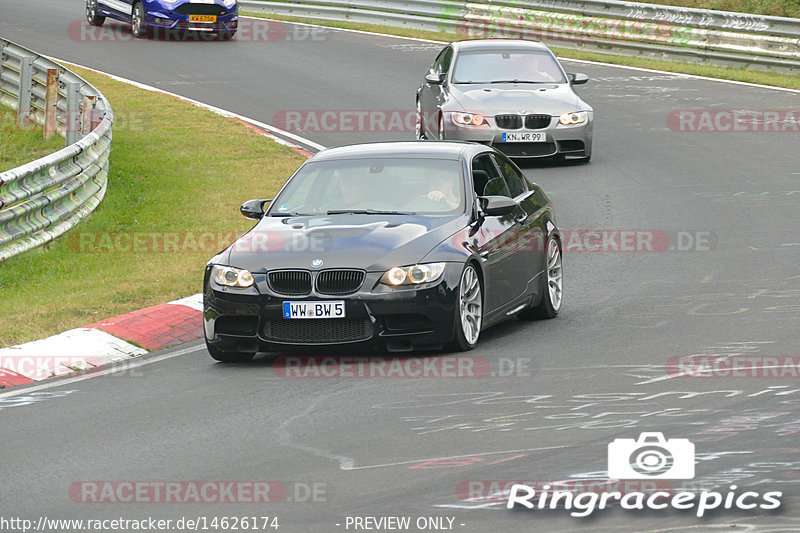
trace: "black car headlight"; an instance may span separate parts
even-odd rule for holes
[[[211,278],[218,284],[222,286],[244,288],[254,285],[254,279],[251,273],[245,269],[240,269],[228,266],[213,265],[211,274]]]
[[[445,269],[446,263],[442,262],[438,263],[418,264],[409,266],[398,267],[394,267],[385,272],[380,281],[383,284],[396,287],[401,286],[417,285],[430,283],[438,281],[442,276]]]

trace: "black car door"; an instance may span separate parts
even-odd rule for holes
[[[476,247],[483,263],[484,277],[484,296],[485,316],[505,307],[513,300],[518,291],[518,267],[515,263],[515,248],[518,237],[517,230],[516,214],[512,213],[508,215],[496,216],[485,215],[478,223],[478,230],[469,240]],[[490,154],[485,153],[475,157],[472,162],[472,173],[475,192],[477,196],[495,195],[510,196],[504,178],[500,173]]]
[[[512,258],[516,292],[516,296],[528,295],[539,286],[532,281],[545,269],[545,238],[547,232],[545,212],[540,196],[536,194],[535,187],[531,187],[520,171],[505,155],[498,153],[493,158],[505,180],[511,196],[518,204],[514,219],[515,228],[517,239],[515,243],[515,257]]]

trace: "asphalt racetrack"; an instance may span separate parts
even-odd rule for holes
[[[800,531],[800,380],[757,371],[753,377],[679,378],[670,363],[682,356],[739,358],[800,356],[800,223],[800,164],[797,132],[684,131],[668,118],[683,110],[783,110],[800,108],[799,93],[565,60],[567,71],[588,73],[590,82],[576,90],[595,108],[594,157],[589,165],[528,165],[525,170],[554,198],[560,228],[575,240],[566,242],[564,308],[554,321],[512,321],[486,331],[470,357],[490,365],[492,374],[462,379],[285,378],[284,360],[264,356],[244,365],[215,364],[200,342],[143,357],[136,367],[116,375],[50,383],[0,394],[3,466],[0,516],[88,519],[277,516],[282,531],[355,531],[354,517],[440,517],[456,531],[738,531],[769,532]],[[0,35],[38,52],[154,86],[271,124],[288,111],[410,111],[415,90],[439,45],[396,38],[322,29],[312,35],[307,27],[284,24],[282,39],[223,42],[95,41],[80,37],[84,6],[80,0],[1,0]],[[692,440],[698,458],[694,480],[672,484],[729,492],[731,484],[759,492],[783,491],[779,511],[717,510],[700,519],[692,512],[608,509],[577,519],[564,510],[506,511],[502,498],[487,496],[505,480],[547,481],[604,479],[608,444],[616,438],[635,438],[643,431]],[[85,482],[185,482],[194,480],[271,481],[287,490],[278,503],[85,503]],[[324,146],[413,137],[413,130],[334,131],[294,132]],[[635,253],[618,245],[623,231],[634,231]]]

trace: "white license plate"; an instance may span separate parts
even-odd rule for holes
[[[546,142],[546,136],[544,132],[528,132],[524,133],[502,133],[502,142]]]
[[[307,302],[287,301],[283,301],[283,317],[287,319],[303,319],[326,318],[345,318],[345,301],[311,301]]]

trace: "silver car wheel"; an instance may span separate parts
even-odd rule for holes
[[[417,140],[422,140],[426,139],[424,131],[424,123],[422,117],[421,104],[419,99],[417,99],[416,104],[416,111],[417,115],[416,117],[415,132],[415,136]]]
[[[459,296],[459,310],[462,329],[465,341],[471,346],[477,343],[480,332],[482,320],[482,303],[481,288],[477,273],[472,265],[468,265],[463,272],[460,285]]]
[[[96,18],[97,0],[87,0],[86,8],[87,12],[87,18],[90,22]]]
[[[547,257],[547,284],[550,298],[550,302],[553,310],[557,312],[560,308],[562,300],[562,261],[560,248],[556,239],[551,239],[548,244]]]

